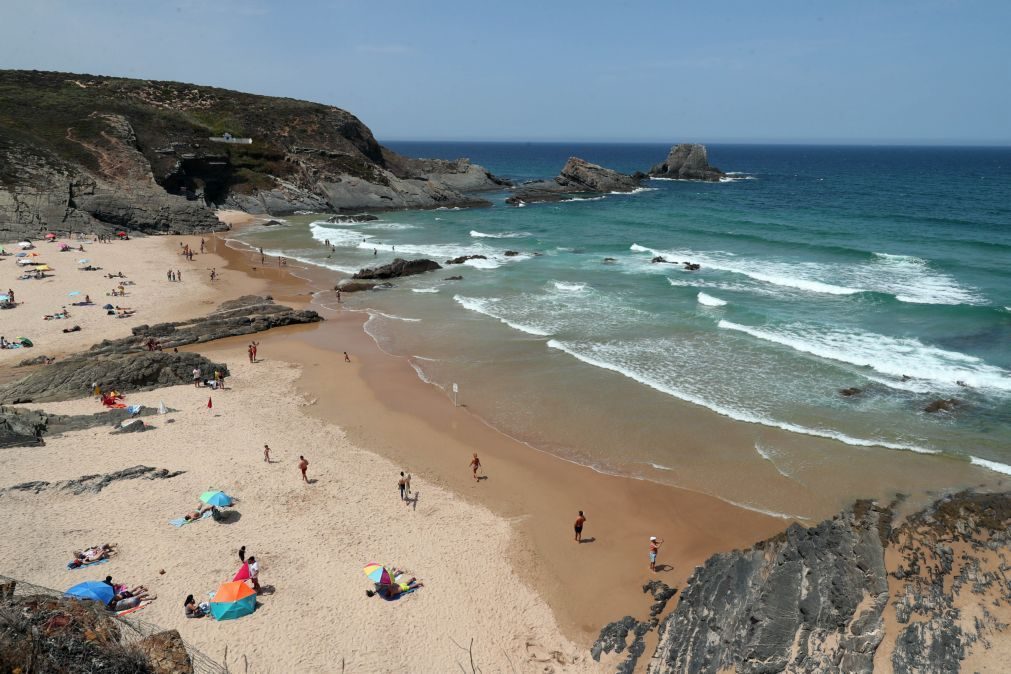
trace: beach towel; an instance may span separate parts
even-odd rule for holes
[[[67,568],[70,570],[74,570],[82,568],[86,568],[92,566],[105,563],[110,561],[109,557],[100,560],[92,562],[86,563],[82,563],[79,565],[74,565],[73,561],[67,563]]]
[[[169,520],[169,524],[177,528],[189,523],[199,521],[199,520],[186,520],[184,516],[176,519]],[[212,510],[207,510],[201,515],[200,520],[204,519],[211,517],[212,513]]]
[[[114,612],[115,616],[121,616],[144,609],[148,605],[152,602],[150,600],[146,600],[142,602],[142,603],[135,607]]]
[[[137,405],[132,405],[126,408],[130,414],[135,415],[139,413],[144,406],[139,404]]]

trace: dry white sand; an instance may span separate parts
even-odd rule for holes
[[[196,255],[192,263],[178,254],[180,243],[189,244],[199,251],[200,236],[174,236],[141,238],[100,244],[83,242],[85,252],[75,250],[82,242],[70,241],[74,251],[58,252],[58,243],[36,243],[35,253],[53,269],[45,279],[17,280],[23,270],[14,256],[0,257],[0,293],[14,290],[17,308],[0,311],[0,334],[9,340],[22,336],[34,341],[34,348],[0,349],[0,365],[12,364],[41,355],[57,356],[84,349],[105,339],[126,337],[134,326],[174,320],[204,314],[221,299],[229,299],[231,276],[242,276],[237,273],[227,274],[212,285],[209,279],[209,269],[216,266],[221,273],[224,259],[212,254]],[[103,308],[106,303],[138,310],[131,317],[108,316]],[[126,297],[114,297],[108,294],[123,280],[134,282],[125,287]],[[45,316],[60,312],[64,307],[71,313],[68,319],[45,320]],[[166,275],[170,268],[181,272],[182,282],[169,282]],[[101,271],[81,271],[80,259],[87,259]],[[82,301],[89,294],[94,306],[72,306],[73,302]],[[128,279],[110,279],[105,275],[122,272]],[[80,332],[66,333],[61,332],[76,325],[81,327]],[[18,246],[6,244],[8,252],[19,251]]]
[[[416,507],[401,502],[396,488],[400,467],[348,443],[339,428],[300,414],[300,407],[309,404],[294,388],[298,369],[279,362],[247,363],[244,348],[225,354],[233,375],[223,393],[182,386],[129,395],[127,402],[155,405],[162,401],[179,412],[146,418],[157,428],[141,434],[112,435],[104,427],[48,439],[45,447],[0,450],[0,488],[31,480],[57,481],[139,465],[187,471],[174,479],[115,482],[99,494],[74,495],[56,491],[0,495],[0,573],[58,589],[111,574],[117,582],[148,585],[160,598],[135,615],[168,628],[177,628],[186,639],[220,662],[227,645],[229,666],[242,672],[244,655],[252,672],[341,672],[410,672],[456,672],[469,656],[455,644],[472,645],[476,664],[485,672],[555,672],[600,670],[587,653],[562,636],[546,603],[519,580],[506,559],[513,537],[510,523],[414,475],[413,486],[420,495]],[[253,615],[227,622],[184,618],[183,599],[191,592],[200,600],[237,571],[240,544],[261,561],[261,584],[274,588]],[[423,589],[392,602],[364,595],[370,585],[361,570],[371,560],[401,566],[426,583]],[[235,495],[241,519],[230,524],[206,520],[173,529],[167,522],[195,507],[200,493],[213,487]],[[64,569],[72,550],[103,542],[118,542],[122,552],[109,563],[74,572]],[[95,400],[45,404],[52,413],[82,413],[100,411]],[[303,484],[296,465],[300,454],[307,456],[312,484]],[[272,446],[274,463],[263,462],[262,445]],[[209,394],[213,396],[213,410],[205,408]]]

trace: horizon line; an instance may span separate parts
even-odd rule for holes
[[[856,140],[838,139],[758,139],[722,138],[705,141],[674,141],[659,139],[606,139],[566,138],[553,139],[543,138],[472,138],[418,137],[411,138],[401,137],[382,138],[376,137],[382,143],[410,142],[441,143],[559,144],[642,145],[675,145],[681,142],[695,142],[706,145],[746,145],[848,147],[938,147],[961,148],[1011,148],[1011,139],[1003,140],[954,139],[950,140],[924,139],[860,139]]]

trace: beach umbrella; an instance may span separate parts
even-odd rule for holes
[[[80,291],[72,291],[68,293],[68,296],[72,297],[81,295]]]
[[[5,294],[0,294],[0,302],[5,302],[9,300],[9,296]]]
[[[248,563],[244,562],[233,578],[233,581],[242,581],[250,579],[252,577],[250,572]]]
[[[370,580],[381,585],[390,585],[395,582],[394,575],[384,566],[374,562],[364,566],[363,571]]]
[[[233,499],[223,491],[207,491],[200,495],[200,500],[206,504],[221,507],[231,506],[233,503]]]
[[[256,597],[254,591],[244,582],[237,581],[225,582],[219,587],[210,603],[210,610],[213,617],[218,621],[238,618],[255,612]]]
[[[96,601],[106,605],[113,599],[114,591],[110,585],[100,581],[88,581],[77,584],[66,591],[65,596],[79,599]]]
[[[107,304],[103,306],[103,309],[107,310],[111,310],[115,308],[114,307],[112,304]]]
[[[27,253],[23,252],[20,252],[16,254],[15,257],[20,258],[22,258],[27,257]]]

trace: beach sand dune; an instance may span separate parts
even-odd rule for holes
[[[177,412],[146,418],[156,428],[140,434],[112,435],[104,427],[48,439],[44,447],[0,451],[0,488],[31,480],[57,481],[139,465],[187,471],[174,479],[117,481],[95,495],[52,491],[0,494],[4,516],[0,529],[0,573],[58,589],[109,574],[118,582],[146,585],[160,597],[137,616],[172,629],[219,662],[228,646],[228,666],[241,668],[247,659],[250,672],[322,672],[357,671],[448,672],[470,664],[466,648],[473,638],[474,661],[483,671],[554,672],[598,670],[588,654],[561,635],[548,604],[519,580],[507,559],[515,537],[508,522],[415,474],[412,487],[421,494],[416,504],[401,502],[397,490],[398,466],[348,442],[338,427],[301,414],[309,403],[294,388],[300,369],[280,362],[248,363],[244,348],[225,352],[232,373],[227,391],[215,392],[183,385],[129,396],[127,402],[155,406],[162,401]],[[201,600],[239,569],[238,549],[242,544],[261,561],[261,584],[268,590],[255,614],[235,621],[186,620],[182,600],[191,593]],[[371,561],[399,565],[426,583],[421,590],[392,602],[364,594],[370,586],[361,569]],[[200,492],[219,488],[239,498],[232,523],[205,520],[174,529],[167,521],[196,507]],[[75,572],[64,569],[72,550],[100,542],[119,542],[122,552],[110,563]],[[92,399],[46,405],[53,413],[91,413],[100,408]],[[310,484],[302,483],[296,463],[303,453],[309,461]],[[274,463],[263,462],[263,443],[270,443]]]

